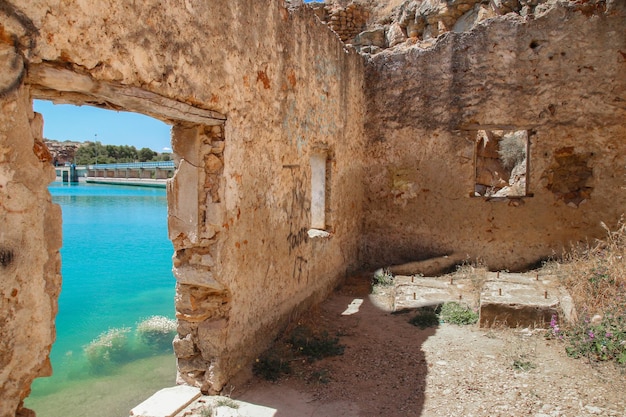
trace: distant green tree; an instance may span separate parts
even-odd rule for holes
[[[124,145],[120,147],[120,157],[122,159],[118,162],[133,162],[137,160],[138,160],[138,154],[137,149],[133,146]]]
[[[157,154],[156,152],[148,148],[143,147],[145,148],[141,148],[138,152],[138,160],[141,162],[151,161]]]
[[[76,151],[75,155],[76,163],[82,165],[86,164],[105,163],[111,163],[115,162],[115,159],[109,155],[109,149],[100,142],[85,142],[85,144],[79,147]]]
[[[144,162],[156,160],[159,161],[167,161],[171,160],[171,155],[167,153],[160,154],[148,148],[144,148],[137,150],[135,146],[123,145],[104,145],[100,142],[86,142],[76,150],[75,155],[76,163],[80,165],[98,164],[121,163],[133,162],[137,161]]]
[[[171,154],[169,153],[160,153],[156,156],[156,160],[159,161],[170,161],[171,159]]]

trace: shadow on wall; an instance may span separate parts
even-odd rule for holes
[[[421,416],[424,405],[428,365],[421,345],[438,331],[436,327],[421,329],[409,323],[414,314],[393,314],[379,304],[378,297],[370,297],[370,276],[350,277],[345,285],[319,307],[298,320],[298,326],[305,325],[338,337],[340,342],[345,348],[343,354],[311,362],[291,361],[292,372],[274,383],[255,377],[241,393],[239,386],[234,388],[242,394],[235,395],[236,399],[272,408],[275,412],[274,417],[301,415],[345,416],[386,415]],[[280,340],[272,349],[279,349]]]

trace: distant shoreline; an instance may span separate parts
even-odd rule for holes
[[[133,178],[129,179],[123,178],[106,178],[84,177],[79,177],[79,183],[89,183],[98,184],[117,185],[136,186],[147,187],[162,188],[166,188],[167,179],[145,179]],[[55,182],[63,182],[61,177],[55,177]]]

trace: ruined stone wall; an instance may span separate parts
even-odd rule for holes
[[[601,220],[613,228],[624,211],[626,196],[624,190],[626,158],[626,44],[623,6],[614,2],[611,7],[582,10],[566,3],[531,21],[512,13],[462,34],[448,33],[439,38],[433,47],[389,50],[370,57],[366,66],[368,103],[366,130],[369,142],[368,155],[371,166],[366,203],[364,259],[372,265],[392,264],[452,253],[472,259],[482,258],[490,268],[517,269],[562,251],[570,242],[603,235]],[[526,179],[528,196],[520,198],[476,198],[475,170],[476,130],[528,131],[530,146]]]
[[[0,80],[17,97],[3,97],[1,150],[11,161],[2,178],[11,178],[12,189],[3,184],[2,216],[10,212],[19,227],[1,233],[0,249],[18,244],[23,252],[13,257],[12,275],[2,282],[2,302],[15,302],[12,292],[32,291],[32,297],[19,298],[21,315],[7,315],[7,334],[16,335],[19,329],[29,329],[30,342],[18,337],[4,339],[1,384],[11,384],[11,390],[0,390],[0,415],[13,415],[34,377],[40,373],[53,338],[52,320],[59,288],[57,251],[60,244],[60,212],[49,205],[47,165],[38,161],[31,150],[40,133],[30,133],[31,98],[53,99],[58,102],[96,105],[145,113],[173,124],[172,139],[178,170],[168,189],[169,232],[175,246],[174,271],[177,281],[176,307],[179,325],[175,351],[179,358],[180,380],[217,392],[232,375],[245,368],[266,348],[293,312],[321,299],[356,265],[363,187],[361,165],[352,163],[363,155],[363,62],[356,53],[346,51],[335,35],[306,8],[290,11],[279,1],[147,1],[133,4],[125,1],[60,3],[42,0],[24,3],[1,2],[2,51],[28,70]],[[326,157],[325,233],[311,239],[311,155]],[[28,32],[8,23],[15,20],[26,23]],[[12,309],[2,305],[3,314]],[[15,208],[6,202],[15,199]],[[17,198],[19,191],[29,196]]]
[[[33,113],[27,88],[21,87],[5,93],[0,102],[0,315],[0,398],[0,416],[13,416],[21,401],[30,393],[30,383],[35,376],[49,376],[51,371],[48,355],[55,336],[53,321],[57,311],[57,300],[60,290],[61,211],[59,207],[53,204],[46,185],[55,178],[50,155],[43,144],[41,116]]]

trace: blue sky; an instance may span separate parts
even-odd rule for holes
[[[82,142],[87,141],[99,141],[104,144],[119,145],[131,145],[139,149],[146,147],[158,152],[171,152],[170,126],[156,119],[144,115],[127,112],[118,112],[90,106],[56,105],[49,101],[34,100],[34,110],[44,116],[44,138],[62,141],[69,140]]]

